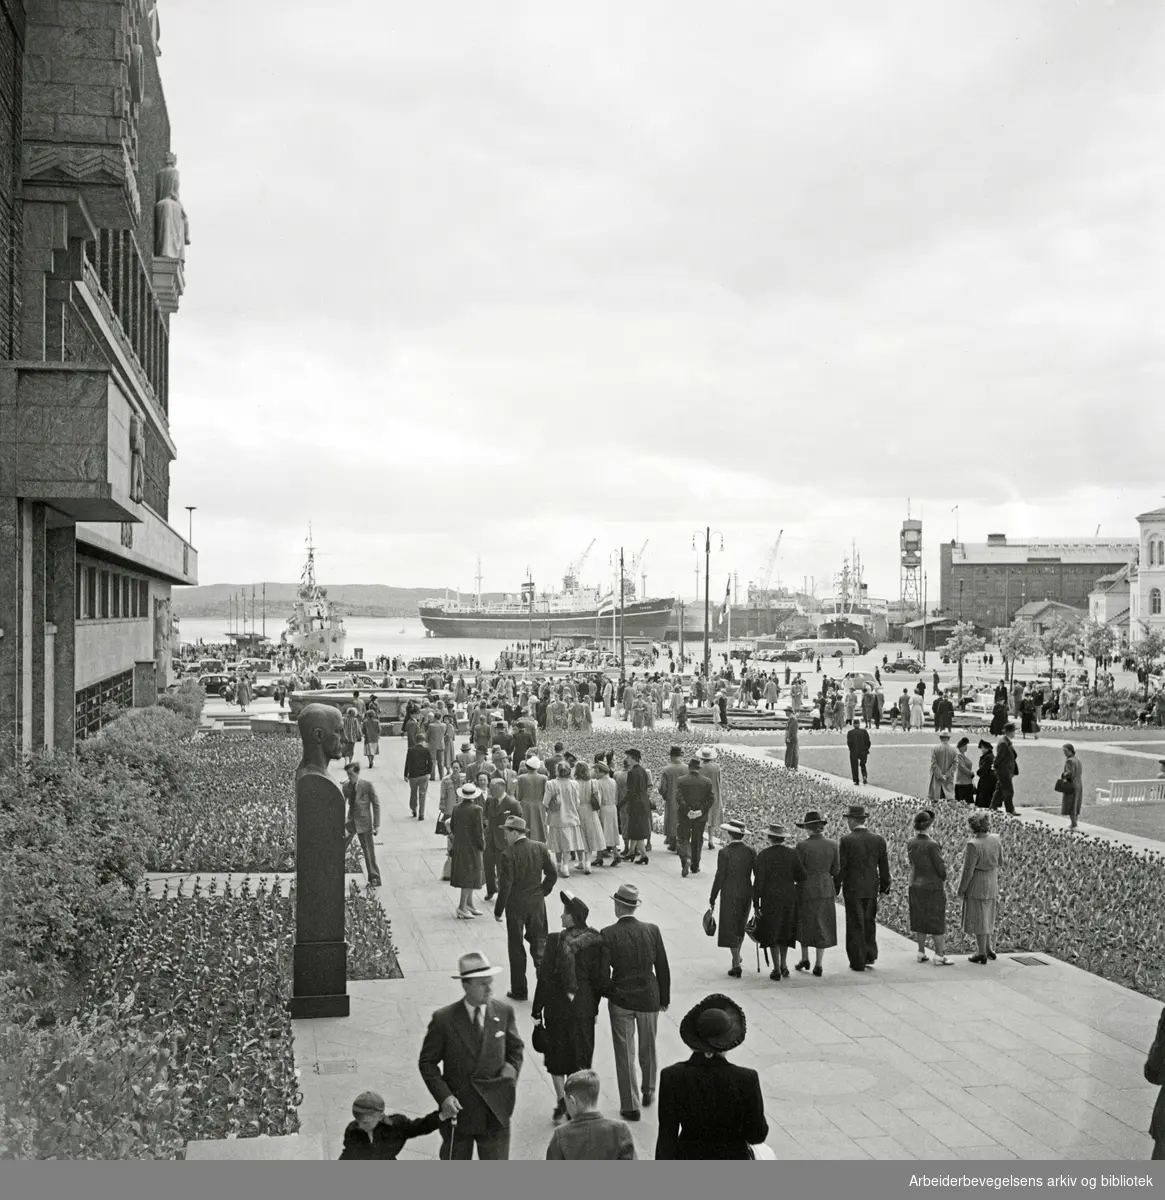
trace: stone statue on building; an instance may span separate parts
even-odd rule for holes
[[[156,174],[155,235],[155,257],[185,262],[185,247],[190,244],[188,217],[179,197],[179,173],[177,167],[177,156],[171,153],[166,156],[166,166]]]
[[[144,427],[141,419],[136,413],[131,416],[129,436],[131,461],[130,482],[130,499],[136,503],[144,502],[145,482],[144,449]]]
[[[158,6],[156,0],[151,0],[148,6],[147,15],[147,21],[155,55],[161,56],[160,41],[160,28],[158,12]]]

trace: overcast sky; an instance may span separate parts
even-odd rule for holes
[[[644,562],[651,594],[694,593],[693,530],[713,525],[713,596],[735,569],[743,592],[782,527],[781,583],[813,576],[822,592],[856,540],[873,595],[898,595],[897,534],[908,504],[921,519],[936,598],[939,542],[958,534],[1135,535],[1134,516],[1165,496],[1165,229],[1165,7],[1152,0],[783,3],[778,0],[424,0],[349,0],[332,18],[303,0],[163,0],[161,66],[192,235],[183,308],[171,323],[172,523],[184,531],[190,503],[202,583],[295,579],[310,519],[325,581],[471,588],[479,553],[486,590],[516,590],[528,565],[542,587],[596,537],[584,579],[608,576],[611,550],[650,542]]]

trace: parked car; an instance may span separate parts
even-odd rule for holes
[[[786,649],[778,652],[774,655],[774,661],[785,662],[798,662],[802,660],[802,656],[800,652]]]
[[[863,671],[857,672],[850,672],[843,676],[842,683],[859,691],[864,687],[868,686],[874,688],[878,686],[878,681],[872,673]]]
[[[223,695],[228,685],[233,683],[232,677],[224,673],[202,674],[198,679],[199,686],[205,691],[208,696],[219,696]]]
[[[924,669],[922,663],[915,659],[911,658],[904,658],[889,661],[882,671],[888,673],[895,673],[902,672],[914,674],[920,674]]]

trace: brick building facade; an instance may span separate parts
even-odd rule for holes
[[[169,523],[169,468],[177,453],[169,431],[169,335],[184,285],[185,215],[179,202],[166,105],[158,69],[156,6],[148,0],[0,0],[0,418],[0,702],[0,755],[66,746],[98,729],[114,706],[151,704],[169,680],[171,588],[197,583],[197,555]]]

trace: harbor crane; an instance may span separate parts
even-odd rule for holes
[[[564,579],[564,590],[569,591],[575,590],[578,586],[579,577],[596,539],[592,538],[590,543],[579,556],[568,565]]]
[[[649,539],[647,539],[640,548],[637,554],[633,556],[630,568],[629,576],[631,581],[632,592],[634,592],[635,583],[636,579],[642,578],[643,594],[642,598],[646,598],[646,575],[640,576],[640,567]]]

